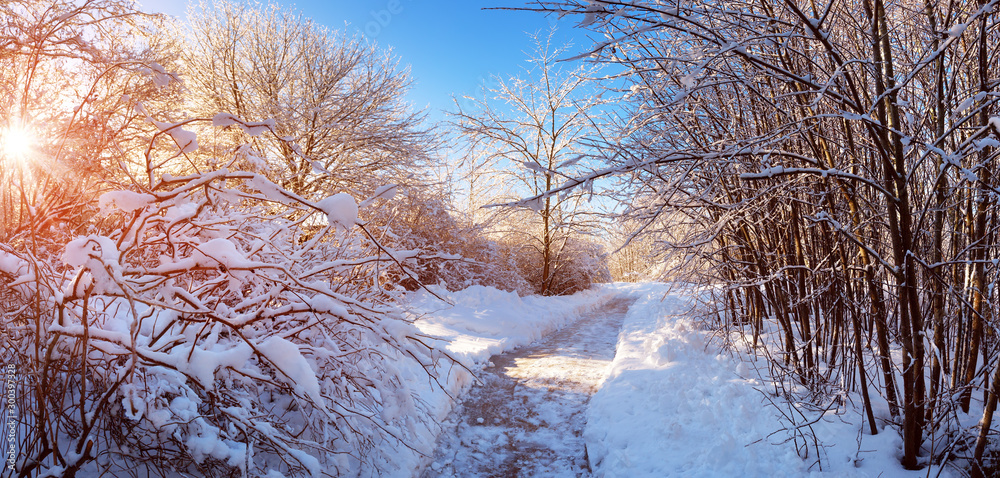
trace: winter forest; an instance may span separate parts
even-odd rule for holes
[[[556,29],[533,31],[520,68],[490,77],[477,91],[455,91],[451,108],[436,115],[406,99],[415,80],[406,59],[363,33],[313,21],[289,4],[215,0],[191,3],[184,18],[150,12],[129,0],[0,0],[0,357],[3,376],[1,477],[859,476],[924,477],[1000,476],[1000,424],[993,423],[1000,396],[1000,14],[997,0],[539,0],[490,9],[489,15],[550,19],[574,33],[575,43],[560,43]],[[386,11],[436,7],[389,0]]]

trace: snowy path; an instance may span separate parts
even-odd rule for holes
[[[432,465],[425,470],[424,477],[453,476],[474,477],[555,476],[576,477],[589,475],[582,436],[587,404],[607,375],[614,356],[618,332],[633,298],[616,298],[535,344],[491,358],[492,365],[480,374],[483,384],[472,389],[463,403],[448,419],[453,431],[444,433],[439,440]]]

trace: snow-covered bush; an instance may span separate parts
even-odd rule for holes
[[[93,192],[94,178],[109,179],[115,172],[107,166],[118,163],[147,145],[136,133],[144,118],[129,107],[139,101],[160,106],[177,91],[174,87],[158,87],[147,75],[153,65],[168,64],[168,38],[154,35],[163,19],[140,12],[131,0],[95,0],[81,3],[74,0],[6,0],[0,3],[0,242],[17,245],[29,239],[36,247],[87,222],[91,211],[83,207]]]
[[[611,278],[607,261],[607,255],[601,245],[577,237],[566,237],[553,248],[552,270],[546,281],[540,266],[542,252],[528,244],[517,248],[516,257],[521,273],[537,293],[549,295],[567,295],[587,289],[594,283],[609,282]]]
[[[371,222],[387,225],[383,241],[401,250],[419,250],[425,252],[407,263],[412,271],[412,277],[400,277],[399,282],[408,289],[413,290],[423,284],[440,284],[453,291],[476,285],[490,286],[524,295],[532,293],[533,287],[522,277],[513,251],[500,242],[489,239],[481,227],[464,225],[454,217],[445,200],[435,193],[419,188],[409,188],[402,191],[398,199],[387,203],[382,207],[374,209]]]
[[[0,300],[17,353],[10,361],[20,364],[23,439],[17,468],[21,473],[72,476],[81,468],[97,466],[100,473],[125,473],[137,464],[207,476],[350,475],[363,471],[378,472],[394,468],[372,449],[406,444],[424,414],[407,387],[415,381],[434,381],[433,367],[440,357],[392,303],[392,270],[400,259],[372,238],[358,218],[359,204],[344,192],[315,200],[300,197],[258,174],[226,168],[245,161],[243,148],[217,169],[176,178],[151,168],[143,174],[153,182],[101,195],[99,219],[89,230],[66,243],[59,258],[43,258],[5,247],[0,250]],[[163,125],[160,135],[172,138],[184,153],[196,138],[179,125]]]

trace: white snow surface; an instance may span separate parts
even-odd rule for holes
[[[443,389],[426,382],[419,398],[427,404],[435,423],[443,423],[448,415],[458,404],[452,397],[460,400],[472,384],[473,378],[469,371],[478,373],[487,365],[492,355],[527,345],[571,322],[581,314],[599,307],[616,295],[616,290],[603,286],[565,297],[519,296],[515,293],[502,291],[490,287],[474,286],[458,292],[450,292],[441,287],[431,286],[431,291],[452,304],[446,303],[426,291],[411,292],[404,299],[415,325],[425,334],[443,339],[436,343],[461,364],[440,372]],[[430,463],[431,458],[404,447],[398,447],[391,459],[398,468],[399,477],[417,476]],[[420,452],[429,455],[433,454],[435,441],[441,429],[432,430],[412,430],[409,435],[414,438]],[[415,375],[420,376],[424,371],[416,370]]]
[[[359,206],[352,196],[346,193],[338,193],[321,200],[315,205],[326,214],[330,225],[337,225],[346,229],[354,226],[358,218]]]
[[[0,249],[0,273],[4,273],[16,278],[20,277],[21,275],[26,274],[29,268],[29,264],[15,255]]]
[[[316,405],[325,403],[321,394],[321,389],[315,372],[301,352],[299,346],[280,337],[271,337],[261,343],[257,344],[257,349],[284,375],[288,377],[295,386],[296,393],[304,395],[313,400]]]
[[[156,198],[150,194],[140,193],[129,191],[120,190],[118,191],[113,191],[102,194],[99,199],[99,206],[103,213],[108,213],[113,206],[125,212],[131,212],[145,207],[152,203]]]
[[[638,297],[624,319],[609,377],[590,401],[584,435],[594,477],[804,477],[899,477],[954,476],[949,469],[903,470],[899,461],[902,444],[898,430],[879,425],[880,433],[872,437],[861,420],[860,397],[850,396],[846,404],[826,410],[801,407],[803,416],[791,411],[786,400],[774,395],[774,388],[762,381],[755,368],[767,376],[766,362],[720,349],[720,344],[692,313],[696,292],[691,289],[681,290],[660,283],[625,288]],[[785,416],[793,416],[801,433],[793,437],[793,426]]]
[[[409,303],[417,316],[416,325],[423,333],[450,341],[447,347],[449,354],[471,369],[477,370],[493,355],[535,342],[575,318],[580,314],[598,307],[617,293],[613,288],[599,286],[570,296],[549,297],[537,296],[519,297],[516,293],[483,286],[473,286],[458,292],[449,292],[437,287],[431,287],[434,292],[455,304],[449,305],[425,292],[417,293]]]
[[[196,133],[182,128],[182,123],[168,123],[151,120],[161,131],[165,132],[171,136],[180,150],[184,154],[194,152],[199,148]]]
[[[516,350],[492,356],[487,368],[478,374],[478,382],[449,417],[445,427],[448,431],[439,438],[432,463],[422,476],[426,478],[451,477],[537,476],[575,478],[588,473],[583,432],[588,401],[606,377],[614,354],[619,329],[632,299],[627,297],[618,297],[591,311],[578,315],[572,323],[534,343]]]

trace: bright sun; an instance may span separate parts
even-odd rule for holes
[[[30,129],[16,125],[12,125],[5,127],[0,127],[0,150],[5,158],[16,160],[24,160],[28,158],[32,152],[35,141],[34,135]]]

